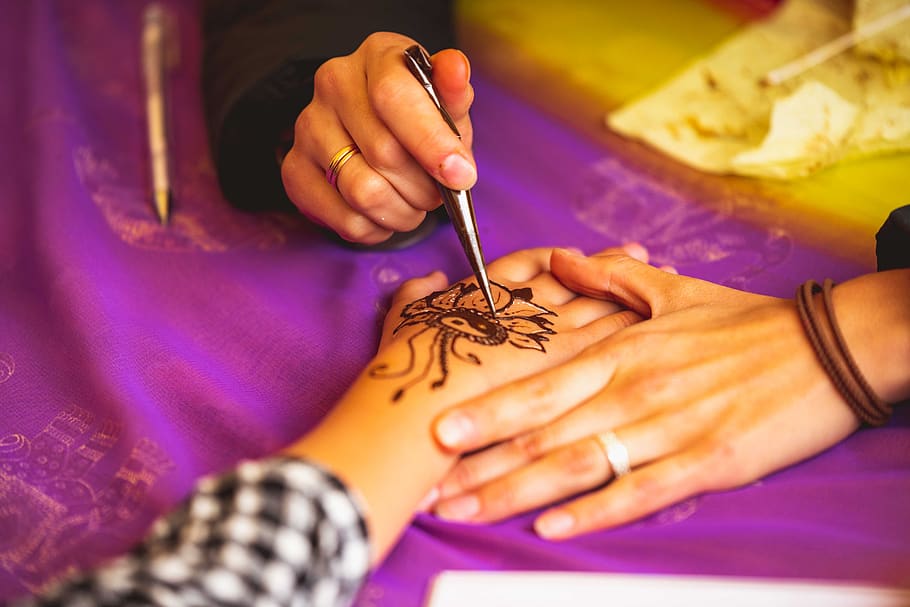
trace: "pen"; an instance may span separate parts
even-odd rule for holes
[[[458,235],[475,277],[493,316],[496,317],[496,309],[484,260],[470,190],[453,190],[436,182],[447,212]],[[427,55],[419,45],[412,45],[404,53],[407,66],[426,91],[444,120],[455,134],[460,138],[460,134],[453,120],[444,107],[431,81],[432,66]]]
[[[762,84],[776,86],[841,53],[851,47],[862,42],[903,21],[910,18],[910,3],[907,3],[834,39],[827,43],[786,64],[767,73],[761,80]]]
[[[142,58],[145,83],[145,91],[148,141],[154,205],[157,216],[162,225],[167,225],[172,198],[170,183],[165,100],[165,82],[166,61],[165,48],[168,41],[167,24],[167,16],[163,7],[158,4],[151,4],[145,9],[143,23],[142,48]]]

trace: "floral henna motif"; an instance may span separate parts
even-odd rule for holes
[[[398,401],[410,387],[427,378],[436,370],[439,376],[430,383],[433,389],[443,386],[449,373],[449,361],[451,356],[478,366],[482,362],[475,353],[461,351],[464,343],[482,346],[498,346],[508,343],[517,348],[545,351],[544,344],[555,331],[550,327],[553,323],[545,316],[557,316],[554,312],[532,302],[533,294],[530,288],[510,289],[498,283],[490,281],[497,313],[495,317],[491,314],[479,288],[474,284],[457,283],[445,291],[436,292],[407,305],[401,312],[402,322],[394,329],[395,333],[407,326],[423,326],[418,332],[408,338],[409,360],[404,369],[390,370],[387,364],[379,364],[370,369],[370,376],[378,378],[403,378],[416,374],[393,394],[393,401]],[[414,343],[423,336],[430,339],[429,357],[422,366],[418,362],[419,355]]]

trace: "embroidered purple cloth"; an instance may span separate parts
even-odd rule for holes
[[[454,280],[470,273],[453,232],[444,228],[410,249],[394,252],[360,251],[345,247],[299,218],[235,212],[220,198],[208,156],[198,86],[199,43],[195,10],[177,4],[182,62],[170,86],[176,204],[169,228],[159,227],[151,207],[139,49],[142,4],[115,0],[83,2],[0,2],[0,59],[5,88],[0,96],[0,503],[0,601],[32,590],[73,567],[90,566],[133,545],[155,516],[181,500],[198,476],[274,450],[309,429],[341,394],[373,352],[388,296],[403,279],[441,268]],[[562,543],[541,542],[530,530],[530,515],[484,527],[454,525],[421,515],[360,593],[359,607],[420,605],[431,575],[444,569],[544,569],[801,577],[909,585],[910,581],[910,416],[903,410],[887,428],[862,431],[818,457],[739,490],[694,498],[635,524]],[[556,124],[478,76],[474,116],[481,181],[473,194],[487,259],[528,246],[573,245],[591,251],[633,239],[645,243],[659,263],[674,263],[681,272],[788,298],[806,277],[843,279],[871,269],[805,247],[783,225],[751,226],[736,218],[745,202],[732,197],[708,210]]]

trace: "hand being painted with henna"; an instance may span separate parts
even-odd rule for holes
[[[598,340],[640,319],[638,315],[615,303],[579,296],[556,280],[548,269],[552,249],[533,249],[509,254],[488,266],[497,311],[493,316],[474,280],[467,280],[445,287],[441,275],[435,275],[404,285],[396,295],[384,326],[382,343],[375,363],[367,367],[366,374],[388,388],[390,402],[398,403],[425,398],[444,399],[450,402],[478,394],[496,385],[556,364]]]
[[[579,296],[555,279],[549,268],[552,249],[535,249],[512,253],[488,265],[488,274],[494,283],[497,312],[494,318],[472,280],[450,285],[440,272],[404,283],[394,297],[383,330],[379,351],[344,397],[317,428],[289,451],[325,464],[364,496],[378,558],[409,520],[417,506],[453,465],[457,456],[442,450],[432,436],[431,421],[446,408],[506,383],[563,362],[602,338],[640,320],[640,316],[615,303]]]

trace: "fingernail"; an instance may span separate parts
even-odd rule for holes
[[[649,256],[647,249],[644,246],[637,242],[622,244],[623,251],[624,249],[628,255],[640,261],[647,263]]]
[[[452,154],[445,158],[440,166],[440,173],[446,184],[455,189],[470,189],[476,180],[476,171],[473,165],[465,158],[458,154]]]
[[[438,487],[433,487],[422,500],[421,500],[417,506],[417,511],[421,512],[425,512],[429,510],[435,503],[439,497],[440,493]]]
[[[453,521],[462,521],[469,520],[480,511],[480,501],[475,495],[467,495],[454,498],[441,503],[436,509],[436,513],[440,518]]]
[[[558,250],[560,250],[567,254],[571,256],[585,256],[582,250],[576,247],[563,247]]]
[[[442,418],[436,425],[436,435],[438,440],[445,446],[453,449],[459,447],[468,440],[472,433],[473,429],[471,420],[464,415],[457,413],[453,413]]]
[[[545,538],[559,538],[565,536],[575,527],[576,521],[574,516],[566,511],[556,510],[544,514],[537,519],[534,524],[535,529],[538,534]]]

